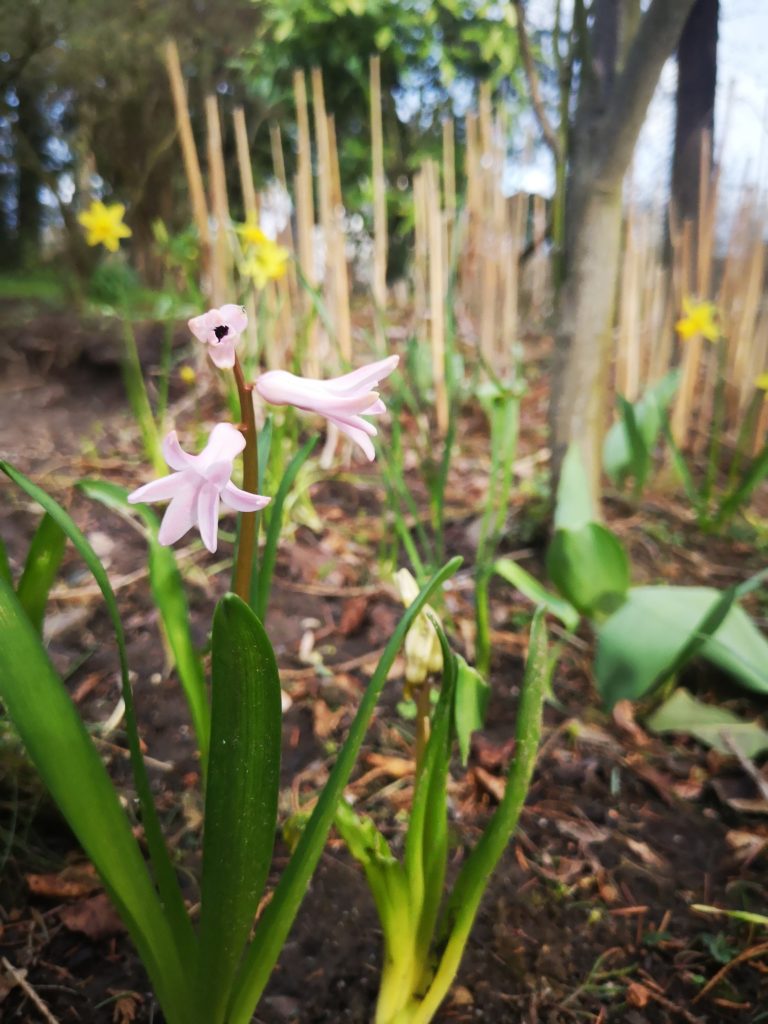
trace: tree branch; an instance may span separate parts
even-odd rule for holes
[[[610,184],[623,177],[629,165],[640,130],[664,64],[675,48],[694,0],[653,0],[643,19],[629,50],[624,68],[616,83],[607,108],[596,151],[605,154],[598,165],[597,177]]]
[[[517,28],[520,50],[524,71],[535,116],[540,126],[545,141],[557,162],[561,157],[561,150],[559,138],[547,114],[540,91],[538,74],[532,56],[525,24],[525,16],[522,0],[513,0],[513,4],[517,17]]]

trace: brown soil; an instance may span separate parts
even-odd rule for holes
[[[736,762],[707,752],[689,740],[663,741],[646,733],[629,713],[605,716],[590,681],[590,635],[585,631],[563,650],[536,777],[520,828],[487,892],[451,997],[436,1018],[444,1022],[700,1022],[768,1020],[768,965],[758,930],[692,911],[694,902],[766,911],[767,806]],[[3,454],[66,503],[82,528],[101,545],[126,625],[143,737],[155,765],[151,773],[167,834],[190,866],[196,863],[200,821],[194,744],[177,682],[166,666],[145,577],[143,541],[130,525],[72,492],[73,481],[88,475],[132,484],[146,477],[114,364],[96,365],[85,348],[70,359],[50,358],[53,341],[72,327],[66,319],[54,330],[50,320],[27,331],[47,344],[20,346],[17,334],[5,341],[0,416]],[[311,491],[323,530],[298,527],[282,550],[268,624],[293,704],[285,715],[282,806],[285,814],[321,786],[371,669],[365,653],[383,648],[399,613],[393,594],[375,575],[383,492],[375,470],[365,469],[355,485],[337,469]],[[63,885],[83,857],[6,729],[0,722],[0,856],[0,954],[25,977],[21,986],[0,970],[0,1017],[9,1023],[45,1020],[29,996],[32,990],[60,1023],[161,1022],[138,959],[103,902],[91,903],[94,884]],[[264,1024],[370,1021],[374,1007],[381,936],[364,878],[337,840],[330,842],[255,1018]],[[509,759],[530,607],[501,584],[494,589],[495,658],[487,729],[477,737],[468,772],[455,765],[451,795],[452,873],[495,805],[501,776]],[[637,510],[617,498],[607,504],[610,523],[630,547],[635,579],[728,585],[761,567],[753,546],[744,541],[701,536],[684,508],[659,495]],[[116,658],[107,618],[82,564],[68,551],[51,605],[51,651],[87,721],[105,721],[117,703]],[[395,813],[408,805],[413,778],[396,779],[395,760],[408,756],[408,723],[397,717],[398,679],[385,692],[357,772],[357,805],[373,813],[398,847],[402,832]],[[481,420],[468,408],[462,422],[462,454],[451,482],[450,553],[468,553],[485,468]],[[212,560],[182,542],[196,639],[203,645],[215,597],[226,589],[228,545]],[[0,530],[17,569],[38,517],[18,490],[1,485]],[[532,571],[541,573],[541,531],[520,499],[511,518],[507,546]],[[767,702],[742,700],[722,679],[696,666],[685,680],[700,695],[711,693],[754,716]],[[524,402],[523,455],[541,446],[546,383],[541,377]],[[116,779],[129,792],[123,734],[118,729],[101,748]],[[451,610],[456,623],[471,616],[471,579],[466,571],[459,577]],[[328,674],[299,658],[300,643],[309,630]],[[738,952],[745,956],[697,1000],[705,985]],[[188,409],[183,387],[176,381],[171,398]],[[275,857],[276,874],[288,855],[281,841]],[[766,607],[752,605],[764,629]]]

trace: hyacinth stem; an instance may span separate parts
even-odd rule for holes
[[[234,372],[239,398],[242,424],[241,429],[244,435],[246,444],[243,453],[243,489],[252,493],[258,493],[258,443],[253,400],[253,385],[246,382],[239,360],[235,357]],[[238,549],[234,581],[234,592],[244,601],[250,605],[250,591],[255,551],[257,512],[241,512]]]
[[[416,738],[415,755],[417,774],[421,766],[430,732],[430,695],[431,687],[429,681],[425,680],[418,688],[416,698],[417,713],[416,720]]]

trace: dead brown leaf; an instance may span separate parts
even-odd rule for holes
[[[343,603],[339,627],[339,632],[345,637],[353,635],[360,631],[367,617],[368,603],[368,598],[363,596],[358,596],[349,599]]]
[[[630,850],[638,856],[647,866],[657,868],[662,868],[666,867],[666,862],[654,851],[650,847],[647,843],[624,836],[625,841]]]
[[[645,986],[638,982],[632,981],[627,988],[627,1001],[633,1006],[637,1008],[644,1008],[648,1003],[651,997],[651,993]]]
[[[80,864],[66,867],[61,872],[41,874],[29,873],[25,878],[31,894],[58,900],[80,899],[101,888],[101,884],[92,865],[88,864]]]
[[[631,701],[627,700],[619,700],[613,708],[612,716],[615,723],[621,730],[629,735],[639,747],[648,744],[649,738],[642,728],[636,724],[634,713],[634,707]]]
[[[113,1015],[113,1020],[114,1024],[132,1024],[137,1018],[139,1008],[143,1001],[141,996],[136,993],[121,993],[114,1004]]]
[[[105,893],[100,893],[61,910],[58,915],[61,922],[68,930],[82,934],[94,941],[100,941],[111,936],[124,932],[125,928],[116,911]]]

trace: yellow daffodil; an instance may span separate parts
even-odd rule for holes
[[[86,229],[86,241],[89,246],[102,245],[111,252],[115,252],[119,249],[120,239],[131,237],[132,231],[123,222],[126,207],[120,203],[106,205],[100,201],[93,201],[88,209],[78,215],[78,221]]]
[[[677,321],[675,327],[682,341],[687,341],[695,337],[700,336],[712,342],[718,341],[721,335],[717,322],[718,312],[716,305],[710,302],[699,302],[687,296],[683,301],[683,317]]]
[[[260,246],[271,241],[256,222],[252,219],[248,219],[245,223],[234,226],[241,239],[244,248]]]
[[[251,278],[257,288],[263,288],[267,282],[281,278],[286,273],[289,254],[287,249],[265,238],[264,242],[252,248],[240,265],[240,272],[242,276]]]
[[[182,382],[189,385],[195,384],[196,379],[196,373],[192,366],[185,365],[180,368],[179,375]]]
[[[768,371],[762,373],[757,376],[754,383],[756,388],[763,391],[768,392]]]

